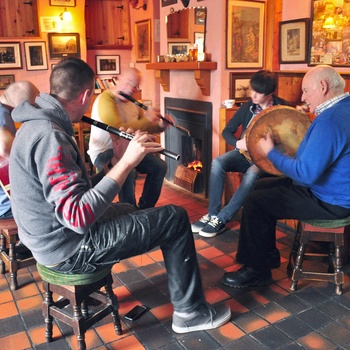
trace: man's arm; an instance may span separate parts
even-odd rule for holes
[[[7,158],[9,158],[10,154],[10,152],[14,138],[14,136],[7,128],[1,127],[0,128],[0,157]]]

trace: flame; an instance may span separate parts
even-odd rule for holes
[[[201,172],[201,171],[203,167],[202,162],[201,162],[197,160],[196,160],[192,162],[187,165],[187,169],[188,168],[192,169],[197,172]]]

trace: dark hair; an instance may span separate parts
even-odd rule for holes
[[[254,73],[250,81],[250,83],[251,89],[259,93],[261,93],[265,95],[268,95],[276,91],[277,81],[276,76],[273,72],[266,70],[261,70],[255,73]]]
[[[71,57],[67,57],[60,61],[54,68],[51,73],[50,78],[50,94],[56,96],[60,97],[67,100],[71,100],[79,96],[80,93],[87,89],[93,89],[94,79],[95,75],[94,72],[88,64],[82,60],[77,58]]]

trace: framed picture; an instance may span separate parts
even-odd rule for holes
[[[79,33],[48,33],[48,41],[50,56],[51,59],[60,59],[68,56],[72,56],[80,58],[80,48]]]
[[[96,74],[99,75],[107,74],[111,75],[115,75],[120,74],[120,56],[118,55],[96,55]]]
[[[45,42],[43,41],[41,42],[25,42],[24,44],[26,59],[26,66],[28,71],[37,70],[47,70],[48,66],[46,50]]]
[[[150,62],[151,58],[151,21],[152,20],[148,19],[147,20],[139,21],[135,22],[135,34],[136,46],[135,44],[136,50],[136,62]]]
[[[174,4],[178,3],[177,2],[177,0],[162,0],[162,7],[168,6]]]
[[[2,90],[6,89],[9,85],[15,81],[15,76],[13,75],[0,75],[0,90]]]
[[[249,83],[253,73],[230,73],[230,81],[229,98],[231,99],[235,99],[237,103],[238,102],[247,102],[250,97],[250,87]]]
[[[41,16],[40,19],[40,24],[41,32],[60,32],[61,30],[62,24],[62,20],[60,20],[59,16],[55,16],[47,17]]]
[[[206,21],[206,9],[204,8],[195,8],[195,24],[198,25],[204,25]]]
[[[18,42],[0,42],[0,69],[15,69],[22,68],[21,52],[20,47],[20,43]]]
[[[168,43],[168,53],[171,55],[183,54],[185,55],[189,54],[189,50],[191,45],[191,43],[179,43],[175,42],[177,43]]]
[[[311,2],[312,9],[311,22],[311,35],[309,43],[308,65],[312,66],[322,64],[331,65],[335,67],[350,67],[350,22],[347,20],[350,12],[350,4],[348,0],[339,2],[338,0],[319,1],[313,0]]]
[[[54,6],[67,7],[75,7],[76,5],[76,0],[50,0],[50,6]]]
[[[227,22],[226,67],[229,68],[263,68],[264,46],[265,12],[265,3],[258,1],[227,0]]]
[[[307,61],[308,38],[309,28],[309,21],[308,17],[303,19],[293,20],[288,21],[280,22],[280,63],[306,63]]]
[[[203,40],[203,44],[205,39],[205,34],[200,32],[194,32],[194,43],[196,43],[198,39],[202,39]]]

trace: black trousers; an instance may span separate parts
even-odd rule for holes
[[[239,244],[238,249],[240,256],[244,256],[247,265],[267,276],[271,274],[267,256],[275,239],[275,233],[277,220],[284,219],[310,220],[317,219],[324,219],[331,220],[338,219],[350,216],[350,210],[342,207],[329,204],[322,201],[315,197],[308,188],[294,185],[291,179],[284,177],[275,177],[258,180],[254,189],[245,202],[243,209],[240,229]]]

